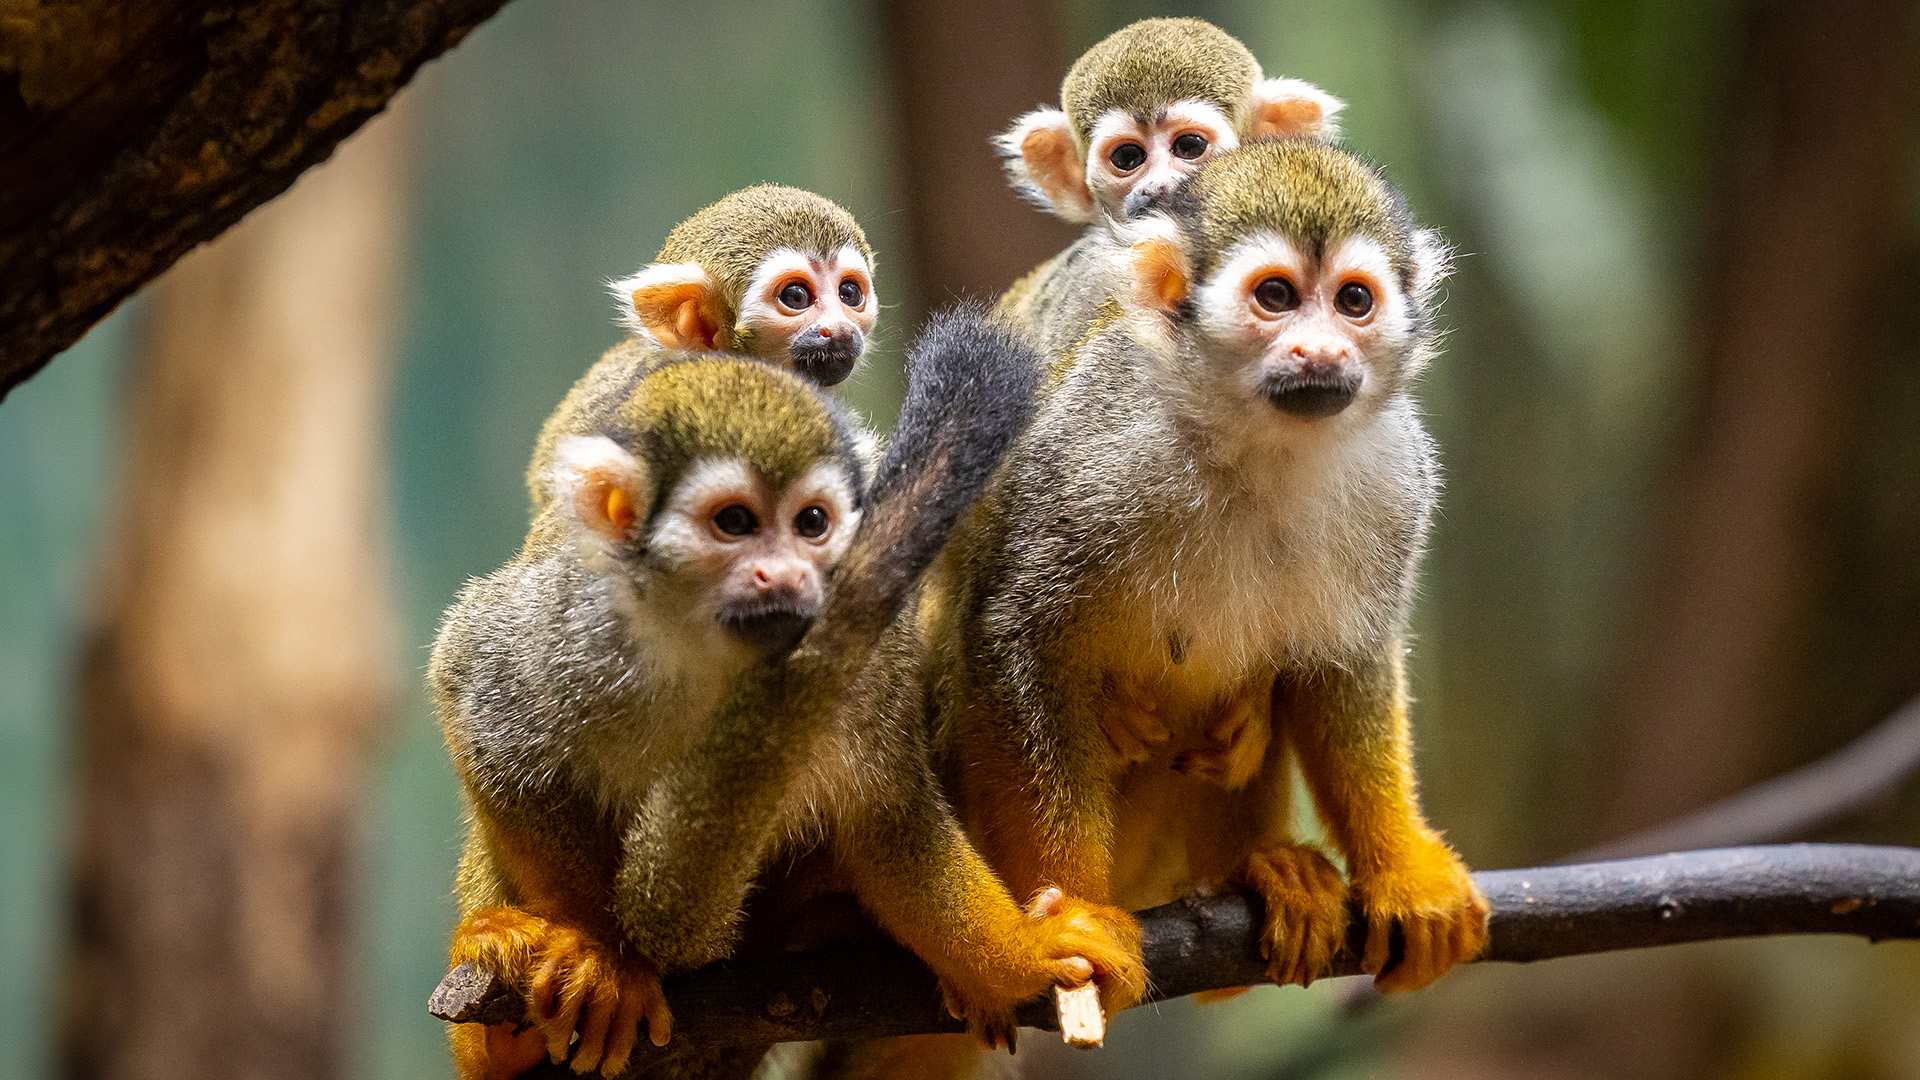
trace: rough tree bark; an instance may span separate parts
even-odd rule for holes
[[[83,1078],[327,1078],[342,1074],[352,994],[348,927],[362,762],[395,687],[391,629],[386,604],[383,433],[405,133],[392,119],[374,127],[288,196],[180,265],[155,288],[129,389],[124,465],[102,568],[103,606],[83,667],[75,913],[62,1037],[63,1074]]]
[[[281,192],[386,104],[423,63],[444,51],[502,6],[501,0],[0,0],[0,398],[175,260]]]
[[[923,312],[955,296],[993,297],[1029,270],[1070,243],[1075,233],[1065,223],[1026,204],[1013,193],[987,140],[1018,116],[1044,102],[1056,102],[1068,61],[1058,46],[1054,4],[1003,0],[961,5],[937,0],[906,0],[881,5],[907,199],[907,257],[917,293],[911,306]]]

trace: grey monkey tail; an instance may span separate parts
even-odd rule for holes
[[[1043,362],[1036,349],[980,302],[963,302],[936,314],[922,331],[907,358],[907,391],[894,437],[875,475],[861,532],[839,567],[822,629],[833,627],[836,647],[869,647],[898,611],[916,582],[942,549],[953,527],[978,499],[1012,445],[1034,416]]]

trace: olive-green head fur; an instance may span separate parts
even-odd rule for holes
[[[864,234],[849,212],[824,197],[793,188],[765,183],[727,196],[682,222],[669,235],[656,260],[629,277],[610,282],[620,322],[645,340],[667,349],[742,353],[788,366],[823,386],[847,379],[862,358],[880,308],[873,289],[873,253]]]
[[[823,396],[801,377],[763,362],[725,355],[689,355],[656,365],[639,380],[604,432],[647,464],[654,478],[655,495],[670,490],[691,464],[707,458],[733,458],[745,463],[776,488],[786,487],[822,460],[844,460],[855,479],[856,495],[865,484],[850,422],[843,407]]]
[[[792,248],[809,254],[828,255],[850,244],[871,264],[874,256],[865,234],[850,213],[824,196],[782,185],[760,184],[727,196],[691,216],[673,229],[656,257],[655,263],[696,263],[706,268],[737,312],[742,294],[766,254],[779,248]]]
[[[1431,289],[1446,272],[1445,248],[1435,233],[1417,228],[1401,196],[1378,169],[1355,154],[1320,140],[1300,138],[1249,144],[1219,156],[1197,173],[1171,204],[1189,240],[1195,279],[1205,280],[1216,269],[1216,261],[1241,239],[1262,231],[1278,234],[1312,252],[1350,236],[1373,239],[1384,249],[1401,287],[1424,307]]]
[[[1212,103],[1228,117],[1237,117],[1262,73],[1258,61],[1240,41],[1207,21],[1191,18],[1157,18],[1138,21],[1113,33],[1084,53],[1069,71],[1062,85],[1061,104],[1071,121],[1083,155],[1091,140],[1093,124],[1108,110],[1116,108],[1133,112],[1191,98]]]

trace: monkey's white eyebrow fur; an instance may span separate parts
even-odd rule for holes
[[[745,463],[735,458],[704,458],[691,463],[668,494],[648,543],[650,550],[671,562],[685,557],[713,543],[703,529],[699,516],[704,508],[724,496],[733,495],[750,504],[758,504],[756,479]]]

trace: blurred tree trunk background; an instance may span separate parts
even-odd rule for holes
[[[368,753],[384,726],[395,686],[387,574],[383,429],[390,376],[406,148],[405,127],[390,116],[375,124],[285,197],[179,264],[152,291],[128,386],[123,479],[113,496],[97,626],[83,666],[74,926],[63,1035],[63,1074],[105,1080],[222,1077],[334,1078],[345,1074],[356,966],[350,929],[362,878],[357,857]]]
[[[288,355],[361,320],[361,308],[312,273],[286,286],[259,238],[236,235],[154,295],[126,398],[127,470],[103,527],[68,509],[97,497],[101,435],[75,420],[114,414],[96,360],[67,357],[0,403],[0,813],[21,826],[0,832],[0,967],[29,973],[0,987],[0,1075],[43,1057],[41,980],[72,974],[61,1066],[74,1075],[353,1072],[382,1080],[447,1075],[442,1030],[421,1008],[442,967],[459,824],[455,786],[416,676],[434,621],[464,578],[499,566],[525,534],[525,456],[541,420],[593,357],[618,338],[602,283],[647,262],[671,224],[730,190],[765,179],[815,189],[848,205],[874,238],[884,319],[875,364],[845,394],[884,426],[898,389],[896,359],[922,313],[959,292],[989,297],[1073,235],[1011,194],[984,139],[1056,92],[1070,59],[1125,21],[1154,14],[1201,15],[1244,39],[1270,73],[1308,78],[1348,101],[1344,130],[1463,252],[1443,306],[1449,345],[1422,388],[1448,481],[1416,612],[1415,724],[1428,809],[1477,868],[1536,864],[1680,811],[1840,746],[1920,689],[1920,219],[1912,1],[1405,0],[1081,0],[977,6],[847,0],[733,0],[721,10],[664,0],[515,0],[442,63],[422,72],[404,255],[374,256],[352,280],[397,277],[392,428],[383,428],[379,360]],[[1264,989],[1207,1009],[1178,1001],[1124,1018],[1100,1054],[1059,1054],[1046,1038],[1021,1042],[1031,1074],[1057,1077],[1268,1076],[1920,1078],[1920,960],[1906,947],[1804,940],[1739,943],[1462,972],[1349,1028],[1333,1022],[1339,988]],[[62,734],[56,626],[82,583],[100,600],[74,771],[81,788],[80,934],[68,973],[48,952]],[[400,653],[380,652],[377,586],[379,507],[375,484],[391,430]],[[1818,838],[1920,842],[1920,783],[1886,807]],[[402,721],[384,756],[368,757],[396,656]],[[95,576],[66,568],[95,534],[109,540]],[[339,1006],[337,1030],[287,1023],[285,1016]],[[351,898],[365,895],[360,946],[346,946]],[[378,825],[357,847],[349,831],[360,808]],[[263,971],[329,971],[306,982]]]

